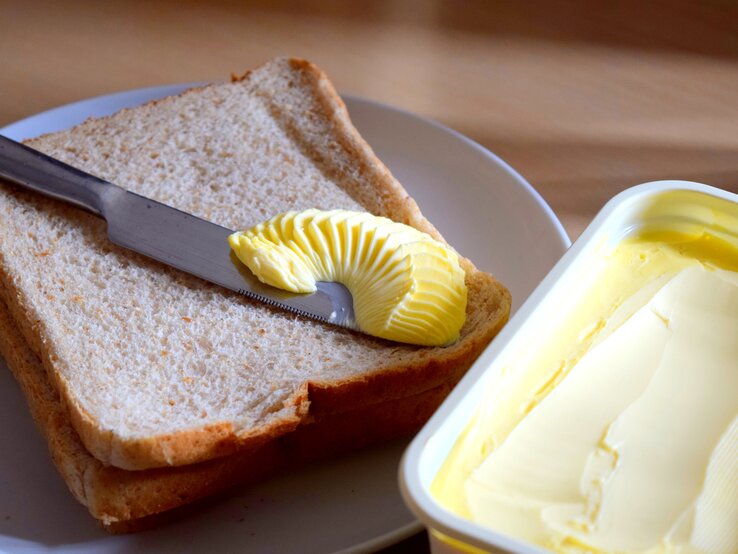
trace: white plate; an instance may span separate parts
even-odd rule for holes
[[[107,552],[134,551],[183,552],[214,551],[292,552],[373,551],[411,535],[421,528],[402,503],[397,484],[397,466],[407,442],[403,441],[304,469],[206,502],[180,522],[136,535],[109,536],[99,529],[84,509],[74,501],[54,469],[43,441],[33,424],[17,385],[6,368],[0,368],[0,444],[5,445],[0,457],[0,549],[4,551]],[[357,128],[451,244],[485,270],[492,272],[511,289],[516,309],[571,243],[555,215],[530,185],[503,161],[472,141],[443,126],[396,109],[362,99],[347,98],[347,106]],[[66,128],[92,116],[100,116],[183,90],[188,85],[175,85],[124,92],[78,102],[36,115],[1,129],[0,133],[18,140]]]

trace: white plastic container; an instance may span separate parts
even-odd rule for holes
[[[636,186],[616,196],[601,211],[580,237],[550,272],[493,342],[482,354],[452,393],[412,442],[406,451],[400,469],[400,485],[406,504],[429,530],[432,552],[437,553],[493,551],[526,554],[547,552],[542,548],[494,531],[462,518],[444,508],[430,493],[431,484],[450,451],[489,392],[493,377],[520,352],[546,339],[546,334],[573,292],[578,290],[598,248],[605,244],[615,244],[637,229],[653,225],[678,227],[684,223],[715,224],[716,218],[733,233],[738,234],[738,196],[706,185],[682,181],[659,181]],[[679,193],[679,201],[673,202],[673,192]],[[663,202],[667,195],[672,199],[668,202]]]

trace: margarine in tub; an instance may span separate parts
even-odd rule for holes
[[[504,365],[488,368],[495,373],[476,412],[460,433],[429,486],[430,495],[447,510],[488,530],[537,547],[565,553],[604,552],[673,552],[738,553],[738,204],[689,190],[661,190],[630,206],[631,215],[591,236],[584,259],[573,260],[565,289],[556,289],[557,299],[548,302],[548,329],[526,338],[519,336],[514,355],[501,355]]]

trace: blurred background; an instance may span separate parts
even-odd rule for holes
[[[670,178],[696,180],[738,192],[738,1],[651,1],[591,2],[582,0],[525,2],[413,0],[302,1],[116,1],[0,0],[0,126],[59,105],[105,93],[170,83],[223,80],[279,55],[305,57],[326,70],[340,92],[366,97],[433,118],[471,137],[509,162],[545,197],[574,240],[603,204],[621,189],[646,181]],[[422,537],[404,549],[425,549]]]
[[[646,181],[665,178],[694,179],[738,192],[738,3],[731,1],[520,2],[415,0],[299,1],[75,1],[0,1],[0,126],[64,103],[111,92],[161,84],[225,79],[278,55],[302,56],[316,63],[327,72],[341,92],[368,97],[436,119],[473,138],[505,159],[541,192],[574,239],[606,200],[623,188]]]

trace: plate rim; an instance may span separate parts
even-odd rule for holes
[[[557,231],[556,237],[561,241],[561,246],[566,250],[572,245],[572,241],[560,220],[548,203],[532,184],[526,179],[517,170],[495,153],[478,142],[445,124],[433,119],[393,105],[356,95],[346,94],[341,94],[341,98],[345,101],[367,104],[377,108],[396,113],[406,117],[414,119],[446,133],[452,136],[490,160],[501,168],[521,186],[531,196],[534,201],[543,211]]]
[[[179,94],[187,90],[217,82],[182,82],[127,89],[79,99],[29,115],[0,127],[0,133],[16,140],[22,140],[66,129],[81,123],[93,115],[87,114],[80,118],[69,117],[68,113],[94,105],[111,103],[116,104],[112,111],[105,110],[108,116],[127,108],[147,103],[167,96]],[[555,236],[562,255],[571,245],[571,241],[563,225],[551,207],[537,190],[516,170],[507,162],[490,150],[473,139],[438,121],[412,111],[358,95],[348,94],[340,94],[342,100],[349,105],[353,103],[363,104],[421,122],[455,138],[471,149],[481,154],[491,163],[499,167],[514,180],[517,185],[523,188],[544,215],[555,231]],[[338,551],[342,553],[359,553],[370,552],[396,544],[425,529],[424,525],[411,513],[415,519],[409,523],[403,524],[385,533]],[[43,126],[42,120],[59,118],[63,114],[67,115],[63,119],[78,119],[66,126],[54,127],[35,135],[25,135],[18,132],[30,125],[36,124]],[[131,102],[130,98],[142,97],[142,102]]]

